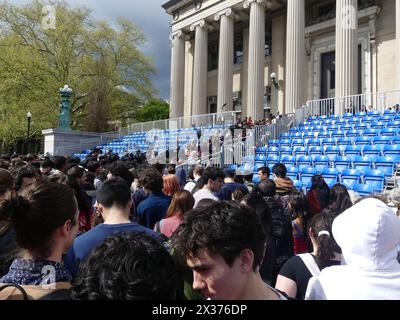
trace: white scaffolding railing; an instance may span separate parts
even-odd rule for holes
[[[180,129],[194,127],[198,128],[213,127],[220,125],[223,125],[227,127],[236,124],[237,114],[235,111],[226,112],[214,114],[208,114],[186,117],[153,121],[140,123],[133,123],[128,125],[127,130],[127,134],[138,132],[145,132],[154,129],[166,130],[171,129]]]
[[[395,90],[391,91],[370,93],[325,99],[311,100],[301,107],[296,109],[296,122],[299,123],[310,116],[333,115],[342,115],[346,113],[353,113],[375,111],[383,112],[392,108],[396,108],[396,105],[400,104],[400,90]]]

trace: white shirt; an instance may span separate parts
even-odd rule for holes
[[[217,201],[219,200],[212,192],[207,189],[202,189],[198,191],[192,196],[194,196],[195,202],[194,208],[196,208],[197,205],[199,201],[200,201],[203,199],[211,199]]]

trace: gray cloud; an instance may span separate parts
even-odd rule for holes
[[[108,20],[111,24],[118,17],[123,17],[132,21],[143,31],[147,38],[147,43],[143,48],[143,52],[152,57],[158,73],[152,78],[154,87],[158,90],[159,96],[164,99],[169,99],[170,91],[170,56],[171,52],[169,39],[170,29],[169,23],[171,19],[161,6],[167,0],[72,0],[66,1],[72,6],[84,6],[90,8],[95,19]],[[27,0],[8,0],[9,3],[16,4],[25,4],[31,2]]]

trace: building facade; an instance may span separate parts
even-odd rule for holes
[[[289,113],[309,100],[400,89],[400,0],[189,0],[170,0],[162,6],[172,17],[171,28],[171,118],[235,110],[241,113],[242,117],[249,116],[256,121],[264,118],[268,112],[275,114]]]

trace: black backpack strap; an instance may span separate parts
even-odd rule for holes
[[[1,291],[9,287],[13,287],[18,289],[21,293],[23,297],[23,300],[29,300],[28,295],[24,288],[21,286],[17,284],[6,284],[2,286],[0,286],[0,291]]]

